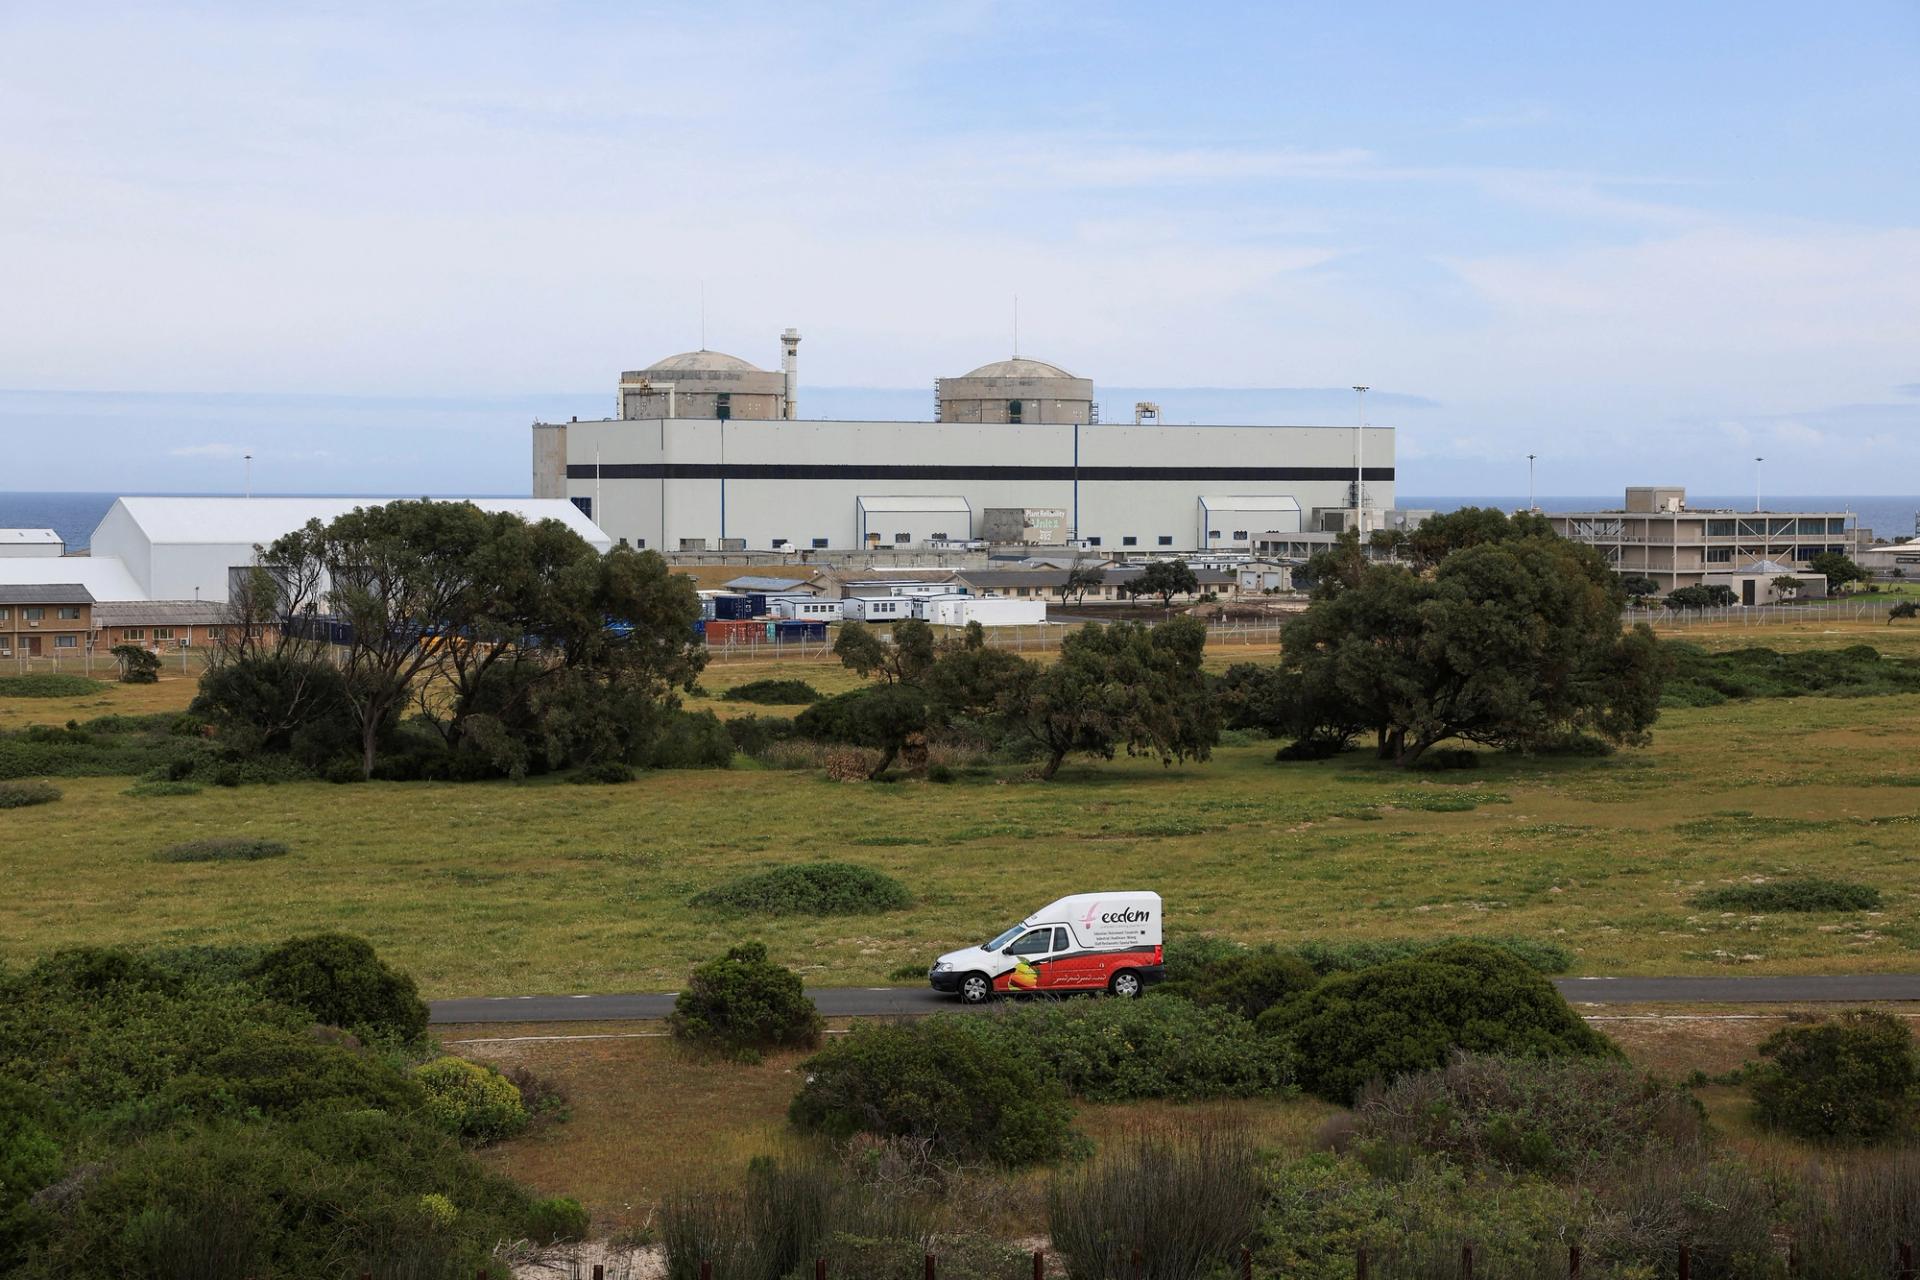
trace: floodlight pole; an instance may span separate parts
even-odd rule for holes
[[[1531,453],[1527,455],[1529,466],[1528,495],[1528,509],[1530,513],[1538,510],[1535,498],[1535,465],[1536,455]]]
[[[1761,477],[1760,466],[1765,461],[1763,457],[1756,456],[1754,460],[1755,466],[1754,479],[1755,487],[1754,510],[1757,514],[1761,509]]]
[[[1363,384],[1353,384],[1357,396],[1358,412],[1354,441],[1354,458],[1355,480],[1353,503],[1354,513],[1354,530],[1359,533],[1364,533],[1364,497],[1363,447],[1365,420],[1365,394],[1370,387]]]
[[[251,495],[251,470],[252,454],[248,452],[243,455],[245,464],[245,485],[244,492],[246,497],[250,499]]]

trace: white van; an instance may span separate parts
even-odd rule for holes
[[[982,1003],[997,993],[1102,990],[1131,999],[1164,976],[1162,904],[1158,894],[1141,890],[1073,895],[1053,902],[986,943],[940,956],[928,974],[935,991],[958,994],[964,1003]]]

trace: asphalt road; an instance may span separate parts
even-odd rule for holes
[[[1920,1001],[1920,975],[1823,976],[1581,977],[1555,979],[1556,986],[1574,1004],[1683,1003],[1695,1004]],[[648,994],[466,998],[430,1002],[433,1023],[526,1023],[642,1020],[661,1019],[671,1012],[675,994]],[[915,1015],[962,1007],[955,997],[939,995],[924,987],[812,988],[808,993],[824,1016],[887,1016]]]

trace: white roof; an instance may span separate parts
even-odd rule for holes
[[[1274,495],[1201,495],[1199,500],[1202,506],[1210,510],[1273,511],[1299,512],[1300,508],[1296,499],[1292,496]]]
[[[398,499],[392,496],[311,498],[305,497],[154,497],[132,496],[117,499],[114,507],[124,509],[153,544],[265,545],[315,519],[327,522],[358,508],[380,506]],[[569,500],[524,498],[449,498],[436,501],[470,502],[484,512],[511,512],[531,521],[555,518],[605,553],[613,541]]]
[[[861,495],[857,500],[861,508],[870,512],[941,512],[970,513],[971,509],[966,499],[959,496],[879,496]]]
[[[48,528],[0,528],[0,543],[12,545],[64,545],[63,539],[55,530]]]
[[[44,585],[77,583],[85,586],[97,602],[143,601],[148,598],[120,558],[104,556],[39,556],[35,557],[0,557],[0,585]]]

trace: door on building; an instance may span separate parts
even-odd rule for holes
[[[32,657],[37,657],[41,655],[41,636],[27,636],[26,640],[27,656]]]
[[[1742,581],[1742,603],[1747,606],[1753,606],[1756,602],[1756,580],[1749,578]]]

